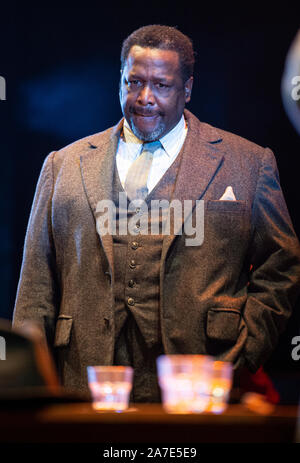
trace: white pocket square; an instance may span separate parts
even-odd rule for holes
[[[234,194],[233,190],[231,186],[228,186],[225,191],[220,200],[226,200],[235,201],[236,199],[235,195]]]

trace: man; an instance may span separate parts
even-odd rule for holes
[[[13,322],[19,326],[27,318],[40,323],[55,354],[62,383],[72,389],[87,390],[86,366],[120,364],[133,366],[135,372],[132,399],[136,402],[154,402],[160,399],[155,364],[159,354],[208,354],[233,363],[236,371],[245,366],[254,372],[268,359],[290,314],[299,290],[300,272],[300,252],[279,183],[275,160],[272,152],[246,140],[201,122],[185,108],[192,95],[194,55],[190,39],[174,28],[156,25],[139,28],[124,41],[121,56],[120,102],[124,118],[114,127],[76,142],[48,156],[42,169],[29,222]],[[176,202],[183,205],[193,204],[193,223],[204,220],[204,237],[197,243],[188,243],[187,221],[192,217],[184,213],[179,234],[174,211],[169,233],[163,233],[166,215],[141,215],[145,208],[133,207],[137,199],[151,210],[152,201]],[[103,205],[113,203],[114,226],[105,230]],[[124,233],[124,219],[136,225]],[[159,233],[150,233],[156,219]],[[204,215],[196,214],[203,207]]]

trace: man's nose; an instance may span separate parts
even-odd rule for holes
[[[153,105],[155,101],[154,100],[154,96],[152,91],[150,87],[150,85],[144,85],[142,89],[140,90],[138,98],[138,102],[143,105],[146,106],[150,104],[151,105]]]

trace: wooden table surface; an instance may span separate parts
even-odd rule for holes
[[[167,414],[160,405],[145,405],[131,406],[126,412],[118,413],[98,412],[94,411],[90,403],[78,403],[56,404],[52,403],[34,408],[26,407],[7,407],[0,409],[0,443],[73,443],[99,443],[104,442],[117,443],[160,442],[164,443],[183,442],[215,443],[284,442],[295,442],[298,410],[296,406],[277,406],[269,413],[254,412],[242,405],[230,405],[224,413],[216,415],[210,413],[196,414]]]

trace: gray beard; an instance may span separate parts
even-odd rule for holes
[[[164,132],[165,128],[164,124],[162,122],[158,125],[157,129],[153,131],[150,133],[145,133],[139,130],[131,121],[131,126],[132,131],[136,137],[143,141],[148,142],[150,142],[158,140],[162,134]]]

